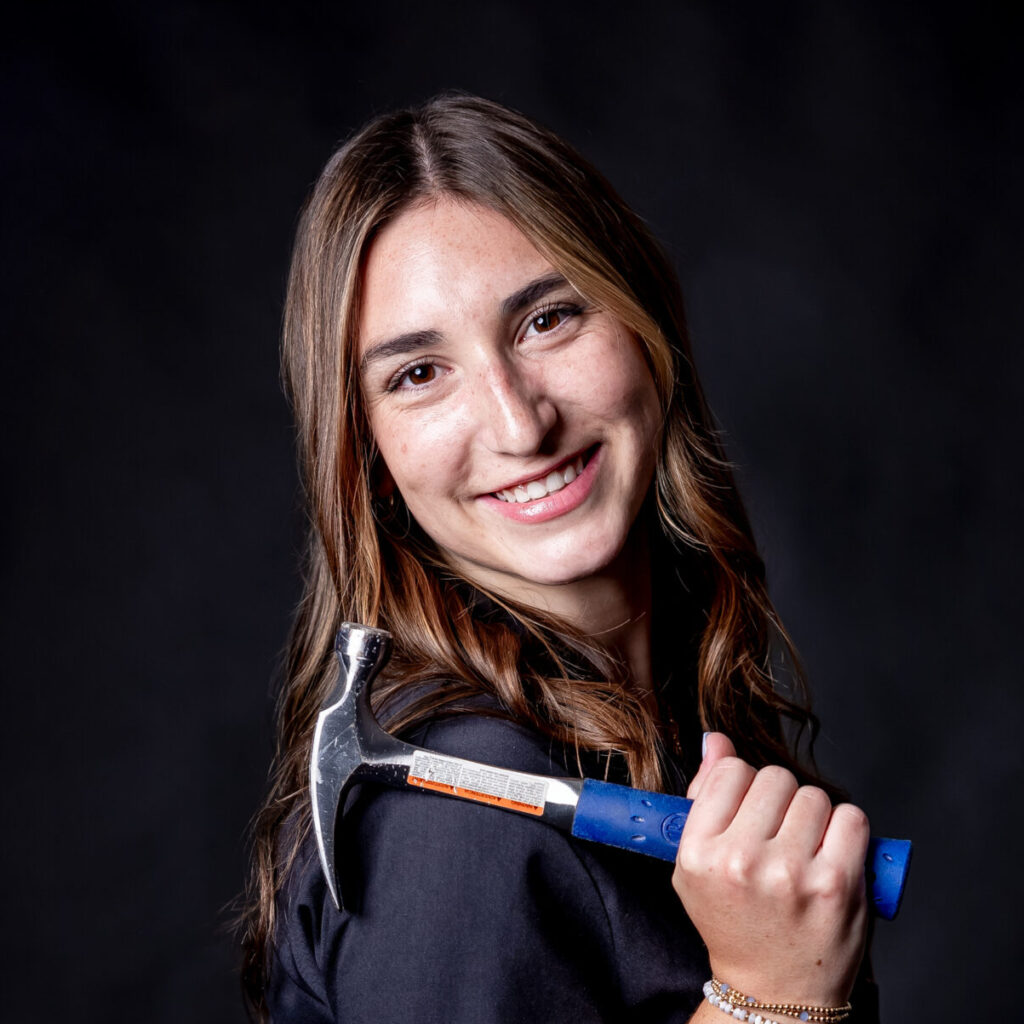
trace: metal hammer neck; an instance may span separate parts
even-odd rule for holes
[[[344,622],[336,634],[335,649],[342,668],[334,694],[329,702],[333,705],[347,694],[358,697],[387,661],[391,650],[391,637],[388,632],[354,623]]]

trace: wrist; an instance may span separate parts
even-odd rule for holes
[[[719,1010],[732,1018],[752,1024],[788,1024],[794,1020],[814,1024],[842,1024],[853,1010],[848,1000],[841,1003],[822,1003],[770,1002],[756,997],[714,977],[705,983],[703,991],[707,1005]]]
[[[824,1007],[839,1006],[847,1002],[853,986],[853,976],[838,978],[826,964],[820,961],[807,969],[797,970],[790,964],[762,964],[757,970],[711,961],[712,977],[743,993],[754,996],[758,1002],[791,1005],[807,1005]]]

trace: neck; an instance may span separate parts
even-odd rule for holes
[[[637,524],[617,558],[601,573],[574,582],[552,587],[533,587],[529,595],[516,595],[542,611],[562,618],[618,656],[625,665],[636,690],[654,699],[651,648],[651,621],[652,599],[649,542],[644,529]]]

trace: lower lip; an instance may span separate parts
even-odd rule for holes
[[[514,521],[528,523],[542,523],[566,514],[577,508],[586,500],[593,486],[601,456],[602,448],[598,445],[581,472],[573,481],[557,491],[542,498],[523,503],[503,501],[489,494],[478,499],[499,514]]]

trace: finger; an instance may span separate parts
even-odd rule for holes
[[[699,771],[690,784],[687,791],[687,798],[695,799],[712,767],[723,757],[736,757],[736,751],[734,746],[724,733],[710,732],[705,734],[704,743],[703,759]]]
[[[753,768],[738,757],[719,757],[708,771],[688,816],[684,837],[715,836],[724,832],[732,822],[756,774]]]
[[[870,825],[866,814],[858,807],[849,803],[837,805],[833,810],[820,846],[818,855],[832,863],[847,865],[852,872],[859,872],[865,862],[870,836]]]
[[[832,807],[828,796],[822,789],[811,786],[801,786],[794,792],[776,837],[780,844],[801,857],[813,858],[820,846],[832,815]]]
[[[764,839],[774,838],[781,828],[791,802],[799,787],[793,774],[780,766],[774,765],[760,769],[753,780],[730,827],[749,836]]]

